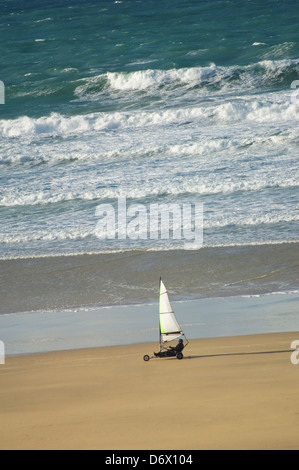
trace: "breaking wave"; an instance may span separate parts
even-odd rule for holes
[[[213,174],[204,181],[200,177],[196,177],[191,180],[184,180],[170,181],[165,178],[162,183],[159,179],[157,182],[149,181],[141,185],[138,181],[134,184],[128,185],[125,187],[108,187],[96,189],[90,189],[84,190],[83,180],[82,183],[82,188],[77,187],[75,190],[62,190],[58,192],[56,186],[49,192],[49,188],[34,191],[7,189],[0,192],[0,206],[4,207],[44,205],[72,201],[98,201],[115,200],[119,197],[125,197],[129,199],[142,199],[150,197],[175,196],[179,197],[196,195],[200,196],[222,194],[226,195],[238,192],[249,192],[276,189],[286,189],[297,188],[298,182],[296,175],[290,176],[282,175],[273,177],[266,175],[255,180],[241,181],[237,180],[233,181],[226,181],[222,178],[218,178]],[[96,186],[96,179],[93,184]]]
[[[150,91],[164,90],[174,91],[178,86],[192,88],[197,90],[204,89],[215,91],[219,90],[223,91],[236,90],[236,88],[253,90],[262,87],[271,87],[275,84],[282,86],[289,87],[292,81],[295,80],[299,72],[299,59],[285,60],[265,60],[246,66],[218,66],[214,64],[204,67],[196,67],[166,70],[150,69],[142,71],[106,73],[84,79],[84,83],[78,86],[75,90],[75,94],[78,98],[83,99],[95,97],[108,89],[126,92],[131,91]]]
[[[186,124],[194,122],[202,122],[210,124],[240,122],[252,122],[256,123],[297,120],[299,119],[299,107],[290,100],[290,92],[285,95],[266,97],[260,96],[258,100],[232,100],[218,104],[205,105],[194,107],[183,107],[176,109],[169,109],[158,111],[137,111],[127,112],[93,113],[88,115],[64,116],[57,113],[38,118],[22,117],[12,120],[0,120],[0,136],[7,138],[30,138],[46,136],[66,137],[83,133],[98,132],[108,132],[120,129],[137,128],[155,126],[164,126]]]

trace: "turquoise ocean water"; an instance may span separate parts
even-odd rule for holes
[[[296,255],[298,247],[298,136],[299,100],[295,93],[299,77],[298,2],[294,0],[283,1],[123,0],[78,1],[2,0],[0,8],[0,78],[5,86],[5,104],[0,105],[0,204],[1,312],[82,304],[152,300],[156,294],[156,279],[164,270],[175,294],[229,295],[243,292],[238,282],[247,282],[245,292],[287,291],[296,289]],[[179,203],[204,204],[204,248],[190,255],[171,239],[160,243],[148,239],[100,240],[95,235],[97,205],[114,204],[119,196],[126,196],[128,204]],[[83,262],[77,254],[89,254],[88,262]]]

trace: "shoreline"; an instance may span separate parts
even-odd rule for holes
[[[91,348],[102,346],[111,346],[158,342],[158,301],[145,304],[135,304],[118,306],[49,310],[4,315],[0,315],[0,339],[4,342],[7,356],[13,356],[33,353]],[[299,330],[298,308],[299,304],[299,292],[285,293],[277,293],[248,296],[219,297],[196,300],[172,301],[172,305],[179,323],[188,339],[224,337],[252,334],[273,333]]]
[[[53,352],[8,358],[5,366],[0,366],[0,415],[1,421],[0,450],[25,449],[66,449],[139,450],[260,449],[299,449],[297,436],[299,408],[297,398],[298,366],[291,363],[291,342],[299,338],[298,332],[292,332],[192,340],[186,349],[184,359],[155,359],[146,364],[141,357],[156,345],[150,343]],[[168,432],[180,428],[181,432]]]

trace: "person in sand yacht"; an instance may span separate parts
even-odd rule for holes
[[[183,351],[184,347],[183,339],[180,338],[178,341],[178,344],[174,347],[171,346],[165,351],[157,353],[154,353],[155,357],[168,357],[175,356],[179,353]]]

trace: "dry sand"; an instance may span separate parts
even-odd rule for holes
[[[291,342],[299,338],[299,333],[285,333],[223,338],[192,340],[185,352],[185,359],[153,359],[147,363],[142,360],[144,353],[151,353],[158,345],[150,344],[110,347],[50,353],[6,358],[6,364],[0,366],[0,449],[60,449],[151,450],[176,449],[180,450],[203,449],[299,449],[299,402],[298,398],[299,366],[291,363]]]

